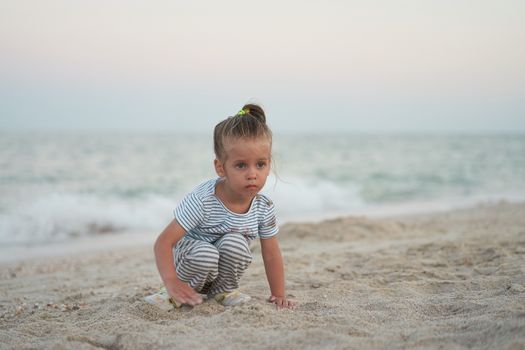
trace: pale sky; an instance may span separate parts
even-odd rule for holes
[[[383,132],[396,131],[525,132],[525,0],[467,0],[285,1],[235,1],[27,0],[0,0],[0,130],[156,130],[208,132],[220,120],[235,113],[245,102],[254,101],[264,105],[273,131],[348,131]]]

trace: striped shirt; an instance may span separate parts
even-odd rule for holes
[[[215,188],[217,183],[222,179],[218,178],[204,182],[197,187],[184,198],[174,211],[175,218],[180,225],[185,229],[186,233],[184,239],[189,238],[201,240],[212,243],[225,234],[230,233],[240,233],[250,241],[258,237],[263,238],[269,238],[275,235],[278,231],[275,215],[275,208],[272,201],[265,195],[259,194],[253,199],[250,207],[247,213],[240,214],[230,211],[215,195]]]

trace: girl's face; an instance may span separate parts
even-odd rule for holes
[[[224,148],[226,156],[223,161],[216,159],[214,163],[217,174],[225,179],[224,184],[228,192],[234,195],[251,199],[263,188],[270,170],[271,156],[271,148],[270,141],[266,138],[261,137],[257,138],[229,138],[224,140]]]

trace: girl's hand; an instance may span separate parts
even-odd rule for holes
[[[186,283],[178,280],[166,286],[167,291],[171,298],[180,304],[185,304],[195,306],[203,302],[202,297],[192,288]]]
[[[267,302],[273,303],[276,305],[277,309],[291,309],[295,308],[296,304],[294,301],[287,299],[284,297],[279,297],[271,295]]]

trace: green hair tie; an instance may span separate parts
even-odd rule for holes
[[[245,114],[249,113],[249,110],[245,109],[241,109],[236,115],[241,116],[245,115]]]

